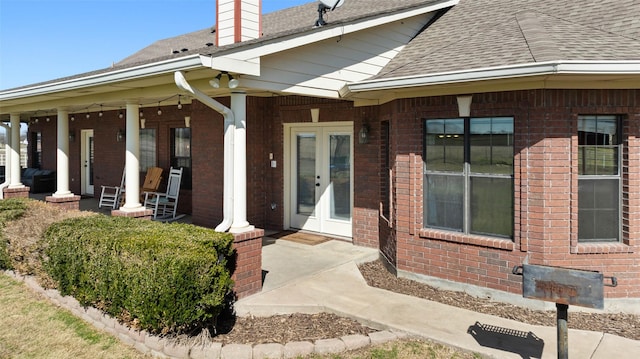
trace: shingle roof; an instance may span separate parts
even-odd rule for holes
[[[210,54],[217,51],[217,47],[205,45],[215,43],[215,25],[205,29],[158,41],[126,58],[115,65],[127,65],[170,56],[179,56],[172,53],[176,51],[181,54],[198,52],[202,54]],[[313,31],[313,26],[318,16],[317,10],[319,2],[315,1],[301,5],[277,11],[263,15],[262,37],[259,41],[289,35]],[[362,18],[381,15],[433,2],[422,0],[351,0],[345,2],[344,5],[332,12],[325,14],[329,26],[352,21]],[[185,48],[189,51],[180,51]],[[240,45],[229,45],[229,47]]]
[[[405,47],[402,52],[383,69],[377,78],[390,78],[488,67],[557,60],[640,60],[640,0],[462,0]]]
[[[556,60],[640,60],[640,0],[460,0],[460,2],[414,39],[375,78],[390,78],[487,67]],[[195,54],[209,55],[234,46],[255,46],[261,42],[311,32],[317,16],[317,1],[263,15],[263,38],[221,48],[206,45],[216,40],[211,27],[156,42],[130,56],[111,67],[23,87],[27,87],[74,79]],[[336,26],[362,19],[375,17],[436,2],[438,0],[348,0],[340,8],[327,14],[328,26]]]

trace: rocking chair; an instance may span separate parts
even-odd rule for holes
[[[163,172],[162,168],[156,167],[148,167],[146,175],[143,184],[140,191],[140,198],[143,202],[145,192],[156,192],[160,185],[162,178],[162,172]]]
[[[102,186],[101,194],[99,204],[99,208],[102,208],[102,206],[108,206],[115,210],[120,203],[122,194],[124,193],[125,177],[126,170],[123,170],[120,186]]]
[[[182,168],[178,169],[170,168],[166,193],[150,192],[145,192],[144,205],[147,209],[151,209],[153,212],[153,219],[166,220],[175,220],[180,189],[180,184],[183,170]]]

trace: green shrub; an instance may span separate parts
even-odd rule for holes
[[[0,270],[7,270],[12,269],[12,267],[10,257],[8,251],[7,245],[8,245],[7,241],[1,236],[0,237]]]
[[[8,199],[0,200],[0,227],[4,227],[8,221],[14,220],[19,218],[23,216],[27,210],[27,204],[26,199],[15,198],[13,199]]]
[[[8,242],[2,230],[5,228],[7,222],[19,218],[24,215],[27,209],[27,205],[25,199],[5,199],[0,201],[0,270],[12,269],[11,259],[8,250]]]
[[[140,328],[153,332],[182,332],[209,325],[225,307],[225,298],[233,285],[227,263],[232,254],[233,236],[196,226],[181,224],[165,224],[119,217],[96,216],[66,220],[52,225],[45,234],[46,254],[45,269],[58,284],[58,288],[63,295],[72,295],[84,305],[97,305],[113,316],[125,314],[138,323]]]

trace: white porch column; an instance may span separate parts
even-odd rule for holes
[[[5,141],[6,139],[5,148],[5,178],[4,182],[0,186],[0,199],[4,199],[4,188],[8,187],[10,183],[11,179],[11,154],[12,150],[11,145],[11,128],[8,124],[0,123],[0,126],[5,129]]]
[[[73,196],[69,189],[69,116],[67,108],[59,108],[57,114],[57,189],[53,196],[56,197],[66,197]]]
[[[20,114],[10,114],[11,130],[11,182],[8,188],[20,188],[25,186],[21,182],[20,148]]]
[[[244,91],[234,91],[231,95],[231,109],[234,114],[235,120],[234,151],[234,186],[233,191],[234,195],[233,208],[234,215],[232,225],[229,232],[234,233],[239,233],[253,230],[255,227],[250,225],[247,220],[247,202],[246,189],[247,185],[246,174],[246,95]]]
[[[136,101],[127,101],[126,108],[126,133],[125,180],[125,205],[119,209],[122,211],[133,211],[140,210],[142,206],[140,202],[139,161],[139,150],[140,146],[139,137],[139,107]]]

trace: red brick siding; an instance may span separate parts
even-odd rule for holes
[[[395,223],[397,234],[397,257],[398,269],[515,293],[521,292],[521,280],[509,273],[512,267],[523,262],[527,256],[529,263],[595,270],[618,277],[620,285],[616,288],[607,288],[606,297],[640,297],[640,247],[637,234],[640,230],[636,216],[640,209],[637,168],[640,164],[637,138],[639,133],[640,101],[638,91],[596,90],[538,90],[480,94],[474,95],[471,116],[513,116],[515,121],[515,232],[513,241],[435,230],[422,229],[413,234],[412,223],[422,228],[422,174],[415,168],[421,168],[422,142],[421,127],[423,118],[438,118],[457,117],[456,98],[451,96],[394,101],[394,107],[386,108],[384,114],[392,117],[393,136],[398,136],[392,143],[395,159],[394,171]],[[626,214],[624,243],[616,244],[585,245],[577,243],[577,157],[576,122],[578,114],[618,114],[625,118],[627,140],[624,160],[627,170],[624,179],[624,209]]]
[[[234,240],[233,247],[236,253],[232,277],[235,283],[234,288],[237,299],[241,299],[250,295],[260,292],[262,288],[262,271],[261,267],[262,239],[264,236],[264,230],[255,230],[253,231],[234,235]]]

